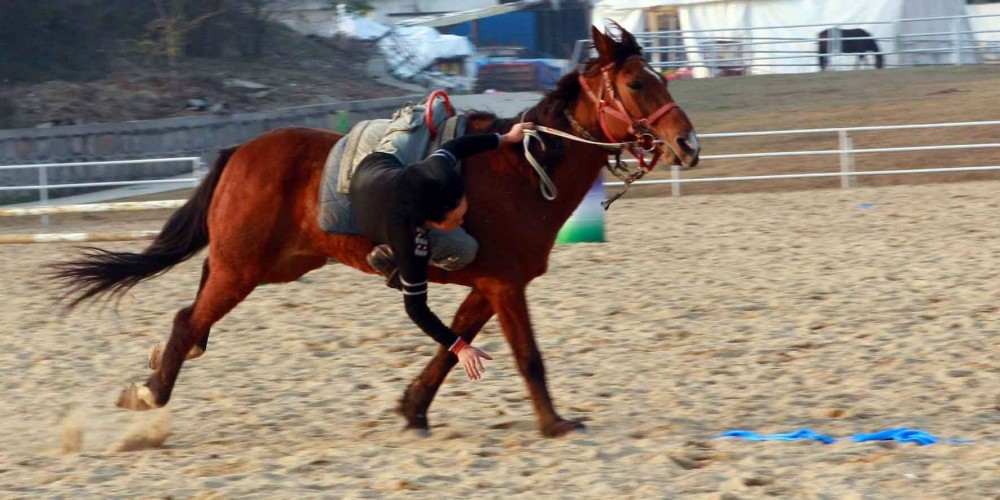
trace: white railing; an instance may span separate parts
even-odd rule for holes
[[[96,203],[69,205],[43,206],[11,208],[0,208],[0,217],[82,213],[113,212],[138,211],[157,209],[177,209],[185,204],[187,200],[161,200],[157,201],[133,202],[103,203]]]
[[[827,24],[811,24],[757,27],[647,32],[634,33],[651,63],[656,68],[708,68],[713,76],[729,73],[743,74],[755,67],[772,67],[779,73],[784,68],[818,67],[818,31],[832,29],[827,42],[828,52],[825,56],[828,68],[845,68],[857,65],[853,59],[848,62],[837,62],[844,55],[868,55],[895,56],[893,60],[886,60],[883,67],[895,67],[951,64],[955,65],[1000,62],[1000,30],[971,29],[971,20],[1000,20],[1000,15],[963,15],[922,18],[909,18],[892,21],[877,21],[837,25]],[[842,36],[837,28],[887,26],[880,31],[891,31],[892,35],[863,37],[878,42],[880,52],[846,54],[841,50],[843,41],[857,38]],[[945,30],[905,33],[906,24],[929,21],[945,22],[950,26]],[[759,36],[771,30],[808,30],[808,36]],[[580,62],[589,41],[581,40],[574,49],[574,62]]]
[[[0,191],[35,190],[39,191],[39,203],[44,203],[50,200],[49,191],[54,190],[76,188],[90,188],[146,185],[173,184],[196,186],[200,180],[201,157],[177,157],[175,158],[159,158],[127,160],[54,163],[10,165],[0,166],[0,171],[31,169],[38,169],[38,184],[24,185],[0,186]],[[48,179],[48,171],[52,168],[61,168],[85,166],[122,165],[160,163],[175,163],[178,162],[191,162],[191,177],[162,179],[74,183],[58,184],[51,184]],[[48,216],[44,215],[43,224],[48,224]]]
[[[881,170],[871,171],[855,171],[854,155],[861,154],[944,150],[1000,148],[1000,142],[968,144],[854,149],[852,132],[988,126],[1000,126],[1000,120],[987,121],[877,126],[846,127],[746,132],[708,133],[699,135],[702,139],[713,138],[750,137],[837,133],[840,148],[828,150],[782,151],[734,154],[702,155],[700,160],[755,159],[773,157],[828,155],[840,155],[840,172],[782,174],[682,179],[679,165],[671,166],[671,179],[635,181],[633,185],[657,185],[670,184],[672,196],[681,196],[681,184],[766,180],[840,177],[843,189],[856,186],[856,177],[867,176],[931,173],[945,173],[1000,170],[1000,165]],[[624,186],[623,181],[604,183],[609,187]],[[638,160],[621,160],[626,163],[636,163]]]

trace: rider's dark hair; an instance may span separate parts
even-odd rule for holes
[[[409,206],[408,212],[421,222],[427,221],[438,222],[443,221],[447,213],[454,209],[459,205],[464,194],[464,185],[462,176],[457,167],[451,165],[446,162],[429,162],[425,161],[408,166],[403,170],[401,186],[403,198]]]

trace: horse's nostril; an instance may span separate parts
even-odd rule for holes
[[[677,138],[676,142],[679,148],[683,153],[688,154],[692,154],[694,148],[690,144],[685,138]]]
[[[699,154],[701,149],[701,145],[695,133],[692,131],[685,136],[676,138],[676,141],[679,151],[686,155],[696,158]]]

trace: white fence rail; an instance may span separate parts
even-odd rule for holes
[[[847,188],[856,186],[856,177],[863,176],[932,173],[945,173],[1000,170],[1000,165],[881,170],[873,171],[855,171],[854,154],[943,150],[1000,148],[1000,142],[967,144],[854,149],[852,132],[861,132],[964,127],[1000,126],[1000,120],[989,121],[852,127],[717,133],[700,134],[701,138],[725,138],[817,134],[837,134],[840,148],[828,150],[780,151],[757,153],[702,155],[700,160],[718,160],[798,156],[840,155],[840,172],[783,174],[682,179],[679,166],[673,164],[670,179],[635,181],[633,185],[656,185],[671,184],[672,196],[681,196],[681,184],[767,180],[840,177],[842,187]],[[605,186],[623,186],[624,182],[607,182]],[[627,163],[634,163],[638,160],[622,160]]]
[[[671,184],[672,196],[681,196],[681,184],[700,183],[839,177],[843,188],[854,187],[856,177],[867,176],[1000,170],[1000,165],[860,171],[854,171],[854,154],[981,148],[1000,148],[1000,143],[853,149],[852,132],[964,127],[1000,126],[1000,120],[990,121],[874,126],[713,133],[701,134],[702,138],[752,137],[815,134],[836,134],[840,145],[839,149],[808,151],[779,151],[759,153],[704,155],[703,160],[725,160],[739,158],[760,158],[785,156],[840,155],[841,171],[835,172],[783,174],[682,179],[679,166],[673,166],[670,179],[636,181],[634,185],[654,185]],[[159,201],[109,203],[0,209],[0,216],[30,216],[72,213],[126,211],[180,208],[187,200],[164,200]],[[0,244],[15,244],[52,242],[119,241],[155,238],[157,231],[124,231],[108,233],[80,233],[16,234],[0,235]],[[623,182],[606,182],[605,187],[623,186]],[[150,160],[136,160],[112,163],[142,163]],[[30,168],[38,165],[0,167],[1,168]],[[198,160],[197,157],[171,160]],[[186,179],[182,182],[197,182],[197,179]],[[134,181],[140,183],[150,181]]]
[[[0,208],[0,217],[44,215],[78,213],[111,212],[136,211],[158,209],[177,209],[184,205],[187,200],[163,200],[161,201],[133,202],[105,203],[99,203],[68,205],[47,206],[16,208]]]
[[[160,232],[156,230],[149,230],[145,231],[126,231],[102,233],[53,233],[31,234],[6,234],[0,235],[0,244],[19,244],[42,243],[71,242],[102,242],[144,240],[154,239]]]
[[[44,203],[50,200],[50,190],[77,188],[88,188],[172,184],[196,186],[200,180],[199,173],[202,164],[201,157],[177,157],[175,158],[159,158],[127,160],[55,163],[8,165],[0,166],[0,171],[34,169],[38,170],[37,184],[22,185],[0,186],[1,191],[37,190],[39,194],[39,202]],[[177,163],[184,162],[191,164],[191,177],[181,178],[94,182],[54,184],[50,183],[48,174],[50,169],[59,168],[116,165],[128,165],[162,163]],[[43,224],[48,224],[48,216],[44,215]]]

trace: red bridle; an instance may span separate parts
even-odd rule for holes
[[[580,84],[595,104],[601,129],[608,139],[614,142],[622,142],[610,130],[607,124],[606,116],[612,117],[629,125],[629,131],[636,139],[624,148],[637,159],[640,168],[646,171],[652,170],[658,162],[663,150],[655,150],[657,141],[651,132],[649,127],[672,110],[679,109],[679,105],[673,102],[665,104],[647,117],[635,119],[627,112],[621,100],[617,97],[609,73],[609,66],[605,66],[601,69],[602,77],[599,94],[595,94],[588,84],[582,72],[579,77]],[[644,152],[654,152],[651,160],[647,163]],[[606,91],[608,98],[603,99]]]

